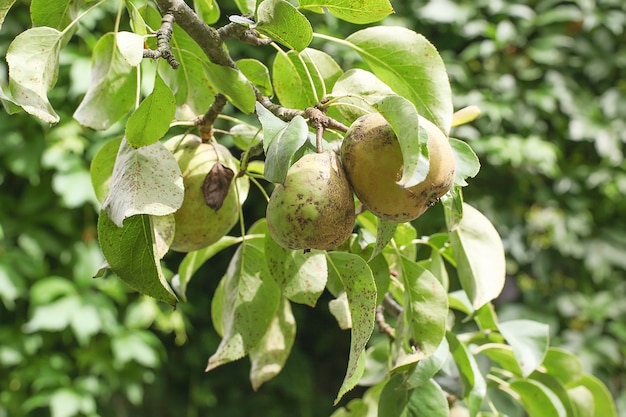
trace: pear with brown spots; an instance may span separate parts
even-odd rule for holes
[[[184,189],[184,200],[182,206],[174,213],[175,221],[174,237],[169,249],[180,252],[190,252],[206,247],[216,242],[233,228],[239,219],[238,202],[234,180],[228,185],[219,209],[212,208],[207,204],[204,191],[204,181],[216,164],[221,163],[227,169],[237,172],[237,161],[226,147],[215,142],[205,143],[197,136],[188,134],[174,137],[164,142],[165,147],[171,151],[179,164],[183,177]]]
[[[356,195],[364,206],[381,219],[396,222],[405,222],[413,220],[420,216],[453,187],[455,176],[455,157],[447,137],[437,126],[420,116],[420,127],[427,132],[430,167],[425,180],[412,187],[404,188],[396,182],[401,179],[403,168],[403,159],[400,145],[394,132],[388,122],[378,113],[371,113],[358,118],[350,127],[342,143],[341,158],[350,183]]]
[[[354,226],[355,214],[354,197],[337,153],[330,151],[324,152],[305,155],[290,167],[283,184],[277,184],[270,198],[267,208],[267,223],[271,237],[280,245],[289,249],[312,249],[329,250],[339,245],[349,238]]]

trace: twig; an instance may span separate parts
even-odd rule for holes
[[[267,45],[273,42],[273,40],[268,38],[261,38],[261,35],[257,31],[239,23],[230,23],[216,30],[224,42],[229,39],[238,39],[249,44],[256,46],[262,46]]]
[[[395,339],[395,330],[392,326],[388,324],[384,315],[384,308],[382,304],[377,307],[375,315],[375,320],[381,332],[387,335],[391,340]]]
[[[224,108],[227,102],[226,97],[222,94],[219,93],[215,95],[215,99],[205,114],[194,121],[194,125],[197,127],[203,141],[209,141],[213,136],[213,126],[215,121]]]
[[[174,16],[171,12],[168,11],[163,14],[160,28],[156,31],[157,43],[157,50],[144,49],[143,57],[148,58],[155,59],[164,58],[173,69],[177,69],[180,64],[178,63],[171,50],[170,43],[173,32]]]

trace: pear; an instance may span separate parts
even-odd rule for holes
[[[370,113],[355,120],[344,137],[341,149],[341,159],[349,181],[356,195],[364,206],[381,219],[396,222],[407,222],[419,217],[453,186],[455,175],[455,157],[447,137],[435,124],[420,116],[420,126],[427,132],[430,167],[425,180],[412,187],[404,188],[396,183],[402,177],[403,161],[400,145],[394,132],[383,116],[378,113]]]
[[[271,195],[267,208],[267,222],[270,235],[280,245],[288,249],[313,249],[328,250],[340,245],[349,237],[354,227],[355,215],[354,197],[337,153],[330,151],[320,153],[306,154],[289,168],[284,184],[277,184]]]
[[[174,137],[163,143],[173,154],[179,165],[183,176],[184,192],[184,199],[181,207],[174,213],[175,223],[174,237],[169,249],[180,252],[188,252],[207,247],[218,240],[231,230],[238,220],[238,201],[232,175],[237,169],[237,162],[227,148],[215,142],[203,143],[200,137],[189,134]],[[207,190],[217,183],[221,191],[218,204],[209,205],[207,201]],[[204,182],[211,172],[211,185]]]

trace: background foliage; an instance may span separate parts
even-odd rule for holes
[[[350,335],[337,329],[322,300],[316,309],[295,308],[299,328],[295,348],[283,372],[253,396],[247,376],[248,364],[241,361],[205,374],[202,367],[219,342],[210,322],[210,298],[232,252],[222,254],[190,284],[189,299],[175,311],[128,291],[118,280],[91,280],[102,259],[95,241],[96,205],[89,179],[88,164],[102,142],[120,132],[121,125],[99,134],[81,127],[70,117],[89,82],[89,55],[102,30],[113,25],[115,1],[88,17],[62,55],[61,73],[51,100],[62,121],[52,129],[25,115],[0,115],[0,335],[0,416],[41,415],[141,415],[201,415],[211,412],[227,417],[262,409],[273,415],[327,416],[344,371]],[[501,318],[530,318],[550,324],[556,344],[575,351],[590,372],[603,378],[617,397],[621,415],[626,415],[624,364],[626,337],[626,228],[624,224],[626,181],[623,159],[626,116],[626,85],[621,71],[626,65],[626,10],[621,0],[596,2],[528,1],[393,2],[397,13],[386,23],[405,26],[423,34],[437,46],[448,67],[457,107],[476,103],[483,111],[482,117],[457,135],[469,139],[483,161],[480,174],[466,191],[466,199],[487,214],[504,238],[509,262],[510,285],[497,307]],[[4,56],[10,40],[30,25],[27,3],[16,3],[0,34],[0,55]],[[310,18],[336,36],[347,35],[359,27],[315,14]],[[415,221],[419,231],[437,228],[435,213]],[[245,54],[262,57],[266,50],[249,47]],[[173,270],[181,259],[171,255],[167,261]],[[223,4],[222,17],[236,12]],[[348,64],[355,58],[346,53],[343,58]],[[5,66],[0,79],[6,84]]]

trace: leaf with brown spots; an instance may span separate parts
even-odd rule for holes
[[[233,170],[218,162],[212,168],[205,178],[203,185],[203,193],[206,204],[214,210],[216,211],[220,209],[229,191],[234,175]]]

